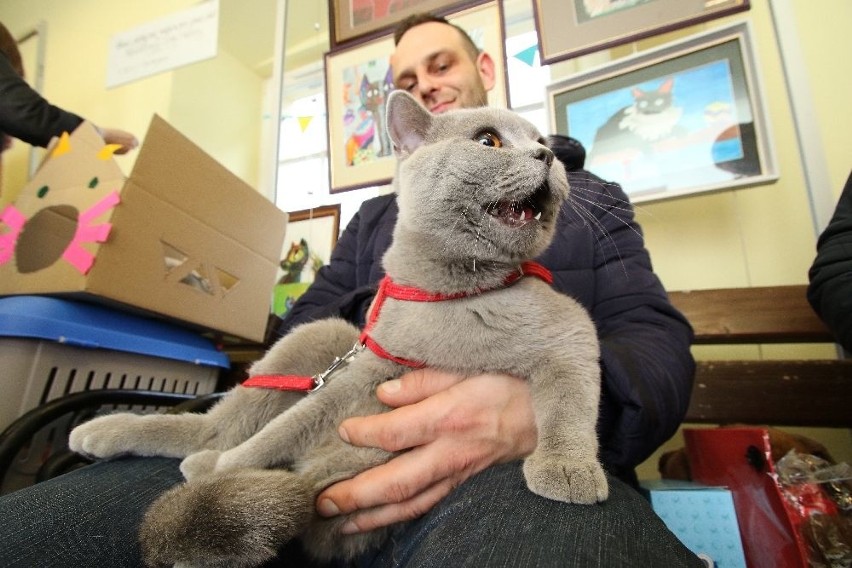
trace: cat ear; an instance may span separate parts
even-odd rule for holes
[[[393,143],[396,152],[401,155],[409,155],[423,143],[432,123],[432,115],[413,96],[402,90],[394,90],[389,96],[387,106],[388,133]]]

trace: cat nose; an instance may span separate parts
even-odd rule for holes
[[[554,156],[553,152],[548,148],[542,146],[535,150],[533,156],[535,159],[543,161],[549,166],[553,163]]]

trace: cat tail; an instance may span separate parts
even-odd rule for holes
[[[173,488],[162,495],[148,510],[141,525],[139,537],[146,564],[156,567],[186,563],[190,565],[248,567],[257,566],[274,557],[281,546],[301,533],[314,517],[314,496],[316,491],[306,478],[286,470],[241,470],[203,476]]]

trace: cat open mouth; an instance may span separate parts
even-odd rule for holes
[[[531,195],[519,200],[502,200],[492,203],[485,209],[488,214],[511,227],[521,227],[540,220],[550,191],[548,184],[544,183]]]

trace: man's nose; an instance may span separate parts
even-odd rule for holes
[[[418,76],[417,83],[417,93],[420,95],[421,99],[426,99],[437,89],[437,85],[427,76]]]

